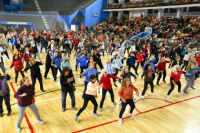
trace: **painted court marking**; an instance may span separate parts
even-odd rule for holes
[[[162,106],[156,108],[141,112],[136,114],[137,116],[143,114],[151,112],[157,110],[167,107],[173,105],[187,101],[198,98],[200,97],[200,95],[198,96],[193,97],[183,100],[179,101],[172,103],[172,102],[169,104]],[[115,120],[104,123],[97,125],[91,127],[76,131],[72,132],[73,133],[77,133],[90,130],[91,129],[92,129],[106,125],[119,121],[117,120],[119,119]],[[126,117],[122,118],[125,119],[132,117],[130,116],[128,116]],[[138,100],[142,100],[144,99],[140,99]]]
[[[28,125],[31,132],[31,133],[35,133],[34,132],[33,128],[30,122],[26,113],[25,113],[24,117],[25,115],[25,119]],[[16,92],[12,83],[10,83],[14,93],[16,93]]]

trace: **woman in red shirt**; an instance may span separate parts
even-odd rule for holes
[[[23,66],[22,60],[23,56],[21,53],[20,56],[18,54],[14,54],[13,56],[13,60],[10,66],[10,70],[14,65],[15,73],[15,85],[17,86],[18,73],[20,72],[23,78],[25,77],[23,70],[22,72]]]
[[[157,85],[159,85],[159,82],[161,78],[163,72],[163,82],[166,83],[165,79],[166,77],[166,63],[170,63],[170,61],[166,61],[165,58],[166,57],[162,57],[160,61],[157,66],[157,71],[158,69],[159,76],[157,80]]]
[[[109,74],[107,74],[107,72],[104,68],[101,73],[102,73],[102,78],[100,80],[99,85],[103,84],[102,91],[102,98],[100,103],[100,107],[99,110],[102,111],[103,105],[107,91],[109,92],[111,96],[111,100],[114,105],[116,105],[116,104],[114,100],[114,95],[111,82],[110,78],[116,79],[120,78],[121,80],[121,77],[116,76]],[[100,91],[99,92],[100,94]]]
[[[136,96],[140,97],[139,96],[139,92],[137,88],[131,84],[130,80],[129,78],[125,78],[122,83],[122,85],[118,93],[119,96],[122,101],[123,101],[121,110],[119,115],[119,119],[118,120],[121,125],[123,123],[122,118],[122,116],[124,112],[127,105],[128,104],[129,104],[131,108],[129,113],[134,119],[135,115],[134,116],[133,111],[135,107],[135,105],[133,99],[133,89],[136,93]]]
[[[191,75],[187,73],[186,72],[182,71],[179,65],[175,65],[171,70],[171,74],[170,81],[171,87],[167,94],[166,98],[169,99],[171,98],[169,97],[170,93],[174,90],[175,84],[178,86],[178,93],[182,94],[181,93],[181,81],[180,83],[181,74],[184,73],[185,74],[186,73],[187,75]]]
[[[136,56],[137,60],[138,58],[137,67],[136,67],[138,70],[139,64],[140,62],[142,69],[144,65],[144,56],[145,56],[142,51],[142,49],[140,49]]]

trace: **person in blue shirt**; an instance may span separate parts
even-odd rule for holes
[[[17,44],[17,40],[16,36],[13,36],[11,40],[10,41],[12,45],[12,51],[14,51],[14,48]]]
[[[98,72],[94,67],[93,63],[90,63],[88,68],[82,73],[82,76],[85,76],[85,81],[84,82],[85,88],[83,92],[82,98],[84,99],[85,98],[85,94],[87,87],[87,85],[90,81],[90,76],[93,75],[97,75],[101,73],[102,72]]]
[[[53,59],[52,60],[51,64],[54,68],[54,82],[56,82],[57,76],[57,71],[59,70],[61,74],[61,68],[60,70],[61,62],[61,56],[57,53],[59,52],[55,52],[54,55]]]
[[[129,72],[132,67],[134,69],[137,76],[139,76],[139,74],[137,72],[137,68],[135,66],[135,61],[136,63],[138,59],[135,57],[133,51],[131,51],[128,56],[127,63],[126,61],[128,68],[129,66]]]
[[[80,78],[83,76],[81,76],[83,72],[83,70],[87,68],[87,63],[88,57],[85,56],[85,53],[81,53],[81,57],[77,60],[76,66],[78,67],[80,62],[81,73],[80,71]]]
[[[195,90],[195,88],[193,87],[195,79],[195,75],[198,69],[200,69],[200,67],[196,68],[194,64],[189,64],[186,70],[186,73],[191,74],[189,75],[184,74],[184,75],[186,79],[187,84],[186,85],[183,91],[186,95],[187,93],[187,89],[190,87]]]

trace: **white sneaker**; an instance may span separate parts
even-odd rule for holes
[[[144,96],[141,96],[142,99],[144,99]]]
[[[165,96],[167,97],[165,98],[170,99],[170,96],[168,95]]]
[[[182,95],[184,93],[182,92],[177,92]]]
[[[16,86],[19,84],[15,83],[15,87]]]
[[[119,118],[118,120],[119,124],[123,124],[123,123],[122,119]]]
[[[155,95],[155,93],[153,92],[150,93],[153,95]]]

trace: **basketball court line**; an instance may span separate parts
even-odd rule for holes
[[[183,100],[172,103],[162,106],[152,109],[142,112],[136,114],[136,116],[147,113],[157,110],[167,107],[173,105],[187,101],[198,98],[200,97],[200,95],[198,96],[193,97]],[[90,130],[91,129],[92,129],[106,125],[119,121],[117,120],[119,119],[115,120],[104,123],[97,125],[87,128],[72,132],[73,133],[77,133]],[[132,117],[130,116],[128,116],[126,117],[122,118],[125,119]],[[146,98],[142,99],[143,100]]]
[[[32,133],[34,133],[33,127],[32,126],[26,113],[25,113],[24,117],[25,115],[25,119],[28,125],[31,132]],[[14,88],[14,87],[12,83],[10,83],[14,93],[15,95],[16,91]]]

